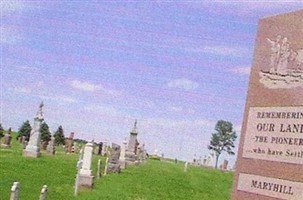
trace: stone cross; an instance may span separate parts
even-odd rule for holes
[[[46,200],[48,188],[47,189],[47,185],[44,185],[41,190],[39,200]]]
[[[101,167],[102,163],[100,158],[98,161],[97,170],[97,178],[99,179],[101,176]]]
[[[10,200],[18,200],[19,194],[19,182],[14,182],[12,188],[11,186],[11,191]]]
[[[109,158],[106,158],[105,167],[104,171],[104,175],[107,175],[107,170]]]
[[[188,164],[188,162],[185,162],[184,168],[184,172],[187,172]]]

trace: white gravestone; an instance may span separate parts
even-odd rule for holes
[[[19,194],[19,182],[14,182],[12,188],[11,186],[11,191],[10,200],[18,200]]]
[[[187,172],[188,164],[188,162],[185,162],[184,168],[184,172]]]
[[[121,147],[121,151],[119,161],[121,169],[125,169],[126,167],[125,156],[127,145],[127,143],[126,138],[123,142],[123,143]]]
[[[88,142],[85,146],[84,149],[83,158],[83,162],[81,168],[79,172],[79,186],[82,187],[91,188],[93,184],[93,179],[91,167],[93,151],[93,144],[92,142]]]
[[[46,200],[48,188],[47,189],[47,185],[44,185],[41,190],[39,200]]]
[[[98,161],[97,172],[97,178],[99,179],[101,176],[101,167],[102,163],[100,158]]]
[[[28,144],[26,147],[23,151],[23,156],[28,157],[34,157],[36,158],[40,156],[40,150],[41,136],[40,129],[42,121],[44,120],[42,111],[43,103],[44,102],[42,102],[39,107],[39,109],[34,119],[34,124],[30,134],[30,136]]]
[[[109,158],[106,158],[105,167],[104,171],[104,175],[107,175],[107,170],[108,166]]]

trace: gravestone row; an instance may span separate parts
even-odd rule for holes
[[[11,188],[10,199],[11,200],[19,200],[20,184],[19,182],[14,182]],[[45,200],[47,199],[47,195],[48,189],[47,185],[43,185],[43,186],[40,193],[39,198],[39,200]]]

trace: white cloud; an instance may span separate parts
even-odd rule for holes
[[[13,90],[14,92],[25,95],[29,95],[31,96],[40,98],[42,100],[51,100],[59,102],[72,103],[76,103],[77,101],[77,100],[69,96],[64,95],[54,96],[42,95],[33,93],[33,89],[28,87],[15,87]],[[42,84],[43,83],[39,82],[38,85]]]
[[[251,67],[247,66],[248,67],[235,67],[229,70],[232,72],[239,75],[249,75],[251,70]]]
[[[56,96],[51,98],[54,100],[63,102],[72,103],[76,103],[77,101],[77,100],[71,97],[62,95],[63,96]]]
[[[104,114],[109,115],[116,116],[122,114],[118,111],[119,110],[113,107],[114,106],[106,105],[88,105],[83,108],[87,111],[94,112],[95,112],[99,114],[104,115]]]
[[[0,3],[1,15],[4,15],[8,13],[11,13],[24,9],[25,5],[24,6],[24,2],[15,0],[10,0],[4,1],[6,0],[1,0]]]
[[[167,111],[177,113],[182,113],[180,112],[184,113],[189,114],[194,114],[195,112],[195,110],[188,108],[187,108],[180,106],[168,106],[167,109]]]
[[[249,53],[248,49],[242,47],[238,47],[219,45],[215,45],[213,46],[207,46],[203,47],[201,51],[212,54],[224,56],[233,56],[240,57]]]
[[[121,92],[117,90],[109,89],[104,88],[101,84],[96,84],[85,81],[75,80],[73,80],[69,82],[69,84],[72,88],[84,91],[91,92],[101,91],[106,94],[113,96],[117,96],[121,95]]]
[[[95,84],[83,81],[76,80],[72,80],[70,83],[70,86],[76,89],[85,91],[94,92],[94,91],[101,90],[102,88],[102,86]]]
[[[24,94],[29,94],[33,91],[29,88],[21,87],[15,87],[13,90],[14,92]]]
[[[177,88],[182,89],[187,91],[196,89],[196,87],[197,89],[199,85],[198,83],[185,78],[179,78],[181,79],[177,79],[169,81],[167,85],[169,86],[167,87],[173,88]]]
[[[206,126],[209,127],[213,127],[215,123],[208,120],[201,119],[191,120],[179,120],[160,118],[150,118],[145,120],[145,124],[150,124],[147,126],[159,126],[163,128],[171,129],[175,129],[176,130],[184,128],[189,129],[196,129],[197,127],[201,128]]]
[[[180,112],[184,109],[182,107],[174,106],[169,106],[168,109],[168,111],[179,112]]]

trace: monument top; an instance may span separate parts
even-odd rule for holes
[[[137,135],[138,134],[137,125],[137,118],[134,123],[134,126],[131,132],[131,134]]]
[[[35,118],[41,120],[43,120],[44,119],[42,109],[44,105],[43,101],[42,101],[39,106],[39,109],[36,114]]]

